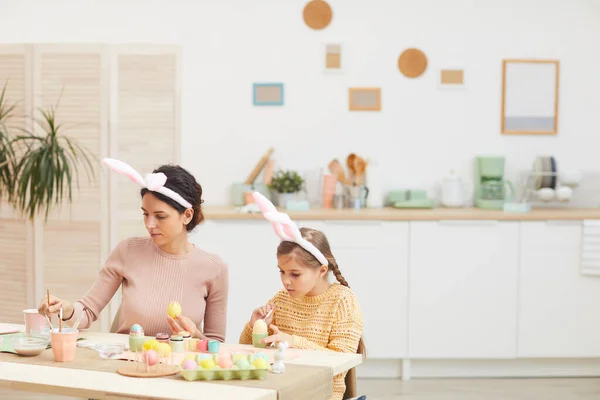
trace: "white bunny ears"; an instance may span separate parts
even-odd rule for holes
[[[303,238],[300,231],[296,225],[287,214],[278,212],[274,205],[264,196],[258,192],[253,192],[253,197],[260,210],[265,218],[272,223],[273,228],[276,234],[280,237],[282,241],[288,241],[296,243],[310,253],[323,265],[329,266],[329,262],[323,255],[314,245]]]
[[[120,174],[126,175],[130,180],[144,188],[165,195],[183,206],[187,208],[192,208],[192,205],[181,196],[175,192],[168,188],[164,187],[167,179],[166,175],[162,173],[151,173],[147,174],[145,179],[134,169],[129,165],[119,160],[109,158],[105,158],[101,161],[112,170]]]

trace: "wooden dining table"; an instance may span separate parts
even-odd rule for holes
[[[12,354],[0,353],[0,386],[12,390],[97,399],[166,399],[171,400],[204,398],[262,400],[276,400],[280,398],[278,390],[274,388],[245,386],[231,381],[223,382],[188,381],[171,377],[151,378],[139,378],[123,376],[115,372],[87,369],[70,368],[68,363],[41,365],[32,358],[16,356]],[[358,366],[362,361],[362,355],[323,351],[299,350],[294,349],[295,358],[285,361],[286,365],[307,367],[330,371],[332,376]],[[80,336],[85,337],[85,346],[90,347],[102,343],[122,343],[128,348],[129,335],[98,332],[81,332]],[[309,388],[313,383],[305,375],[289,373],[287,379],[299,379],[294,384]]]

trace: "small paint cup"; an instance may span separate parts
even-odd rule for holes
[[[171,347],[173,353],[181,353],[185,352],[184,343],[183,339],[181,336],[177,335],[172,335],[169,343]]]
[[[197,350],[201,352],[204,351],[208,351],[208,340],[198,340],[197,349]]]
[[[46,320],[44,316],[38,313],[38,309],[27,309],[23,310],[25,325],[25,333],[30,334],[32,330],[39,331],[43,330],[46,325]]]
[[[220,342],[215,340],[209,340],[208,343],[208,351],[211,353],[218,353],[220,348]]]
[[[71,328],[63,328],[61,333],[58,328],[52,329],[50,336],[52,349],[55,362],[69,362],[74,360],[77,346],[78,330]]]
[[[254,347],[261,348],[265,348],[268,346],[264,343],[260,343],[260,340],[264,338],[268,337],[268,333],[253,333],[252,336],[253,343]]]
[[[146,337],[142,336],[129,336],[129,345],[130,351],[135,352],[140,352],[144,351],[144,350],[143,346],[146,339]]]

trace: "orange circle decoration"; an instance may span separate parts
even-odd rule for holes
[[[407,77],[411,78],[415,78],[421,76],[425,72],[428,63],[427,58],[424,53],[420,50],[415,48],[411,48],[402,52],[398,59],[398,67],[401,73]]]
[[[303,14],[303,18],[307,26],[315,30],[319,30],[323,29],[329,25],[332,19],[333,15],[332,10],[330,6],[326,1],[322,0],[313,0],[308,2],[304,8]]]

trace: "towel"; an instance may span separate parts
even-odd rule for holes
[[[584,275],[600,276],[600,220],[584,220],[583,225],[580,266],[580,273]]]

